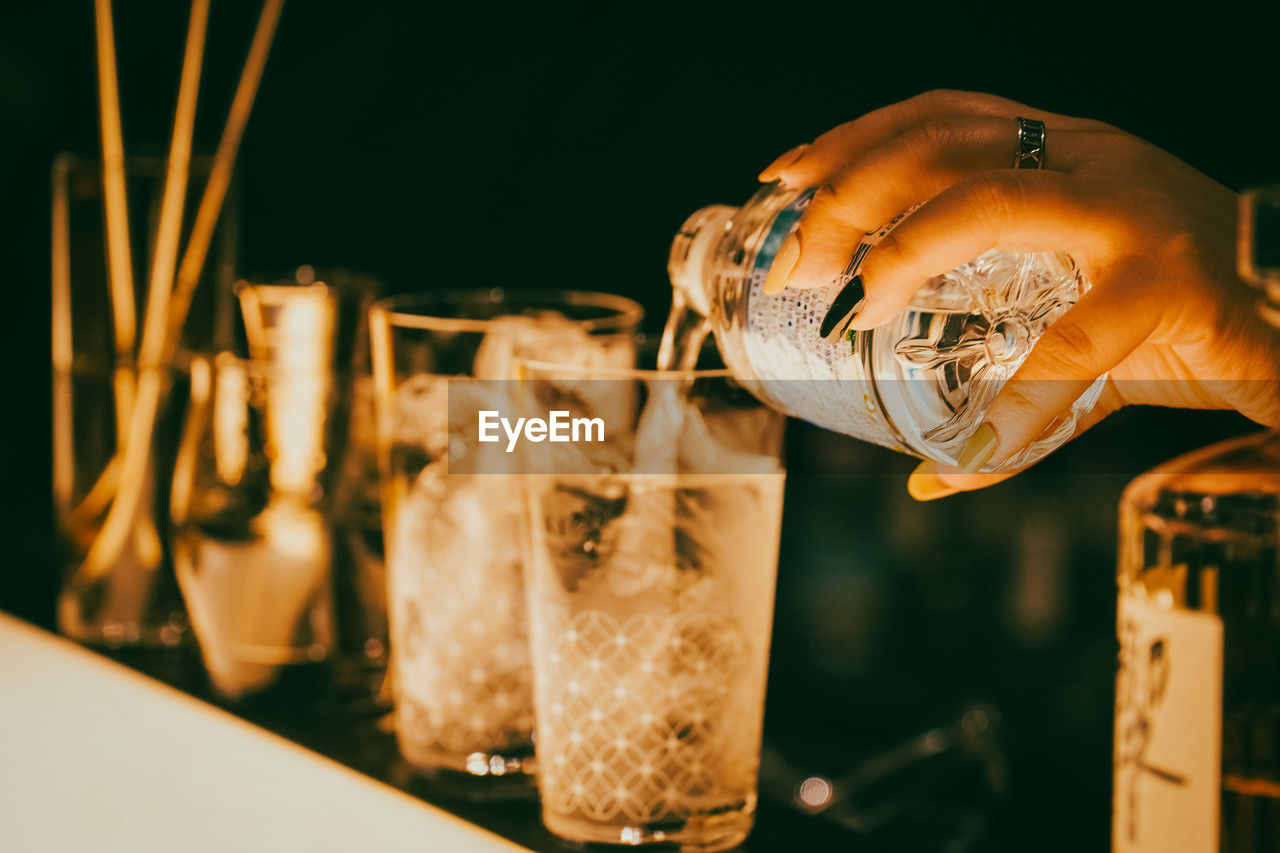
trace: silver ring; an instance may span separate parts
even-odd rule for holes
[[[1014,157],[1013,169],[1042,169],[1044,164],[1045,148],[1045,124],[1039,120],[1017,117],[1018,131],[1018,149]]]

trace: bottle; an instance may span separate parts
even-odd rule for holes
[[[823,328],[833,302],[872,247],[897,221],[866,237],[844,274],[827,288],[766,295],[763,284],[776,253],[813,197],[814,190],[790,190],[775,182],[763,187],[742,208],[720,205],[700,209],[686,221],[673,241],[667,268],[674,288],[672,312],[664,338],[664,354],[674,367],[679,354],[696,354],[703,335],[710,329],[728,369],[761,401],[787,414],[871,442],[953,465],[968,438],[980,425],[990,401],[1023,361],[1046,328],[1075,302],[1088,286],[1070,257],[1061,253],[1017,254],[992,250],[944,275],[926,281],[902,315],[870,332]],[[1000,467],[1021,467],[1038,459],[1072,436],[1076,419],[1094,405],[1104,380],[1099,379],[1031,445]],[[852,306],[836,306],[836,314]]]
[[[1163,464],[1132,481],[1121,497],[1117,632],[1120,648],[1116,687],[1112,847],[1118,853],[1177,850],[1189,853],[1272,853],[1280,849],[1280,433],[1269,431],[1217,444]],[[1280,264],[1264,265],[1254,239],[1274,227],[1280,196],[1252,193],[1243,198],[1241,276],[1270,291],[1260,310],[1280,328]],[[1280,249],[1274,233],[1268,249]]]

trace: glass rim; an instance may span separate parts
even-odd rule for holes
[[[175,361],[168,369],[180,373],[190,373],[191,365],[198,361],[206,361],[213,369],[222,364],[234,364],[258,371],[272,372],[279,370],[304,372],[296,366],[284,364],[273,358],[242,354],[229,350],[202,352],[188,350],[181,354],[182,362]],[[359,375],[363,371],[348,364],[341,364],[331,355],[330,360],[323,363],[320,369],[327,374],[335,376],[351,374]],[[304,370],[311,370],[310,365]]]
[[[734,379],[732,371],[727,368],[689,369],[670,369],[611,367],[562,363],[537,359],[518,359],[514,360],[522,381],[554,381],[558,379],[641,380],[680,380],[684,381],[721,378]],[[542,370],[546,375],[534,377],[526,375],[529,369]]]
[[[103,161],[99,155],[69,150],[61,150],[55,154],[51,161],[51,173],[55,175],[64,175],[78,171],[101,177]],[[162,178],[166,176],[168,167],[168,157],[164,154],[127,154],[123,157],[126,176],[137,178]],[[197,172],[208,172],[216,159],[216,151],[194,150],[190,157],[190,167]]]
[[[602,292],[551,288],[493,288],[462,288],[431,292],[399,294],[378,299],[369,308],[369,315],[381,317],[387,326],[432,331],[485,333],[497,316],[485,319],[424,313],[428,310],[443,311],[469,297],[485,299],[497,304],[509,299],[513,305],[531,306],[542,302],[550,310],[555,304],[601,308],[614,313],[597,318],[569,320],[587,332],[610,331],[623,331],[630,327],[638,326],[643,317],[643,306],[637,301],[624,296]]]

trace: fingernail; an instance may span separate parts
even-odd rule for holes
[[[786,286],[788,278],[795,267],[800,255],[800,242],[797,233],[792,232],[786,239],[780,248],[769,270],[764,286],[765,294],[775,294],[783,290]]]
[[[983,423],[964,446],[957,461],[957,467],[967,473],[975,473],[990,460],[997,448],[998,442],[996,434],[992,426],[987,423]]]
[[[779,172],[793,165],[801,159],[810,147],[810,143],[804,143],[789,150],[777,158],[759,174],[758,179],[762,182],[777,180]]]
[[[820,326],[820,337],[831,343],[836,343],[844,336],[852,322],[859,312],[865,297],[864,287],[860,275],[853,277],[841,290],[832,302]]]
[[[922,463],[911,474],[908,480],[907,489],[910,496],[918,501],[929,501],[955,493],[957,490],[947,485],[933,472],[925,469],[928,463]]]

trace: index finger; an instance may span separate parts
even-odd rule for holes
[[[1042,111],[998,96],[954,90],[934,90],[873,111],[857,119],[837,126],[818,137],[796,157],[794,149],[781,157],[759,174],[760,181],[780,180],[788,187],[798,188],[821,185],[852,160],[925,122],[959,118],[990,117],[1014,118],[1020,116],[1042,120],[1048,129],[1110,129],[1104,123]]]

